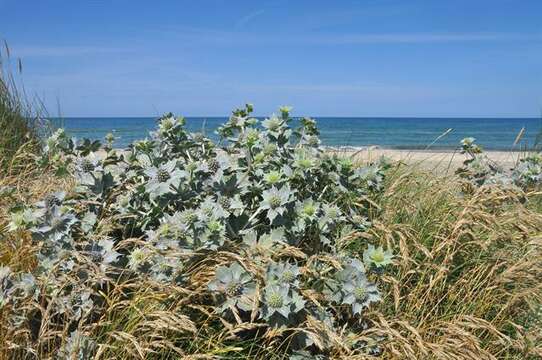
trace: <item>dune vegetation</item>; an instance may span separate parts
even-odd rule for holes
[[[542,357],[542,209],[539,188],[542,171],[538,155],[526,158],[509,172],[489,162],[472,138],[462,141],[466,161],[457,174],[434,174],[422,168],[382,160],[367,165],[345,154],[329,153],[319,145],[317,122],[307,117],[293,123],[287,107],[261,122],[251,116],[251,104],[236,110],[218,132],[222,140],[216,144],[200,133],[186,132],[183,118],[167,114],[158,120],[156,131],[124,150],[115,149],[112,135],[102,143],[88,140],[75,142],[61,129],[42,142],[27,130],[8,133],[22,141],[15,149],[1,144],[0,209],[0,359],[371,359],[536,359]],[[25,113],[10,105],[8,115],[27,125]]]
[[[46,136],[49,129],[45,122],[40,120],[45,113],[44,108],[39,101],[30,101],[27,97],[22,86],[17,86],[18,76],[22,71],[22,61],[17,61],[17,69],[13,71],[13,66],[8,45],[4,42],[4,47],[0,51],[0,171],[16,171],[21,166],[25,166],[28,153],[37,153],[40,148],[40,138]]]

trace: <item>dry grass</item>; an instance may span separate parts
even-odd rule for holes
[[[26,271],[31,269],[34,264],[33,262],[34,248],[31,243],[30,237],[25,233],[8,233],[7,226],[10,220],[10,211],[14,208],[23,204],[31,204],[44,198],[44,196],[52,192],[61,191],[69,191],[74,185],[73,179],[56,177],[53,173],[45,172],[30,161],[17,161],[18,158],[27,157],[30,155],[20,150],[15,156],[11,166],[4,174],[0,174],[0,219],[0,265],[5,265],[9,266],[14,270]]]
[[[19,59],[17,63],[17,70],[13,69],[13,65],[10,58],[10,50],[6,42],[0,46],[0,171],[4,172],[9,171],[13,172],[23,165],[19,164],[21,154],[34,153],[38,152],[40,147],[40,136],[47,132],[47,128],[44,123],[40,118],[45,112],[43,107],[39,101],[31,101],[27,98],[23,88],[20,86],[18,76],[22,71],[22,65]]]
[[[443,178],[411,169],[397,171],[391,177],[385,193],[380,201],[381,213],[372,234],[400,254],[395,269],[388,277],[388,293],[380,313],[375,315],[375,327],[371,330],[387,338],[386,350],[390,359],[536,359],[542,356],[542,330],[538,325],[529,326],[528,314],[542,302],[542,215],[524,205],[524,194],[510,190],[495,188],[479,188],[472,195],[462,196],[457,178]]]
[[[536,359],[542,357],[542,329],[527,317],[542,301],[542,214],[537,211],[536,195],[496,188],[481,188],[467,196],[460,195],[460,182],[454,177],[443,178],[409,167],[394,167],[390,172],[385,192],[376,202],[373,229],[364,236],[391,247],[397,255],[395,265],[385,277],[384,301],[366,314],[373,327],[357,334],[358,340],[377,335],[383,338],[384,358],[397,359]],[[279,331],[261,331],[258,324],[236,323],[235,319],[222,319],[205,306],[197,289],[205,286],[217,265],[234,257],[250,269],[250,259],[241,259],[233,249],[209,259],[202,255],[201,261],[189,269],[194,285],[191,289],[162,285],[145,280],[121,276],[106,288],[95,290],[105,297],[101,319],[82,323],[80,330],[92,336],[100,344],[96,358],[103,359],[153,358],[216,359],[283,359],[288,340]],[[0,186],[11,186],[17,190],[0,204],[0,263],[16,270],[30,270],[34,264],[35,249],[26,234],[7,234],[8,209],[16,204],[34,202],[49,192],[73,188],[71,179],[59,179],[28,166],[13,175],[0,177]],[[45,310],[37,338],[23,332],[12,333],[0,324],[0,359],[15,358],[21,353],[7,349],[15,343],[32,342],[36,358],[54,358],[56,349],[73,329],[55,325],[55,320],[47,318]],[[345,335],[328,332],[329,340],[336,345],[330,357],[347,359],[366,358],[350,356],[343,342]],[[316,334],[324,333],[314,321],[314,341],[320,341]]]

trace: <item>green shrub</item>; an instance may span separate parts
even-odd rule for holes
[[[273,348],[275,353],[300,357],[327,354],[355,355],[380,352],[377,338],[370,342],[359,331],[370,326],[364,316],[369,305],[381,300],[377,284],[392,256],[389,251],[364,244],[365,253],[359,251],[362,235],[371,225],[368,218],[371,195],[380,191],[384,168],[377,164],[361,168],[320,149],[316,122],[309,118],[300,119],[298,128],[292,129],[288,108],[280,108],[280,116],[274,115],[260,123],[251,116],[252,105],[233,112],[228,122],[218,129],[221,141],[219,146],[201,134],[187,133],[184,119],[169,114],[159,119],[158,129],[148,139],[136,142],[127,151],[117,151],[106,145],[103,156],[95,155],[100,143],[85,141],[77,145],[60,129],[47,141],[41,164],[61,168],[75,176],[78,185],[73,193],[58,192],[13,214],[12,231],[30,231],[38,248],[36,270],[30,274],[12,274],[8,268],[3,269],[4,308],[10,309],[5,331],[15,334],[34,333],[37,341],[19,335],[17,346],[20,351],[49,352],[56,349],[67,356],[90,356],[103,344],[120,343],[107,348],[114,354],[130,351],[119,338],[148,319],[139,317],[141,310],[129,311],[121,305],[136,306],[138,298],[152,289],[169,289],[175,296],[158,302],[160,308],[170,309],[159,319],[170,324],[166,342],[150,342],[140,349],[134,349],[139,355],[159,353],[166,358],[169,352],[192,353],[208,352],[201,343],[206,339],[227,336],[237,351],[250,351],[255,345]],[[113,307],[111,299],[120,295],[123,301]],[[154,328],[146,328],[147,337],[153,338]],[[228,341],[222,340],[226,352]]]

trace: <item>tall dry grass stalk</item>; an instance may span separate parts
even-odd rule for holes
[[[23,166],[28,163],[29,153],[36,153],[40,147],[40,136],[47,134],[46,122],[41,118],[46,113],[40,101],[30,101],[26,95],[24,88],[20,85],[19,78],[22,73],[22,63],[19,58],[13,66],[8,45],[5,41],[0,51],[0,171],[13,173]]]
[[[462,196],[457,178],[440,178],[417,170],[405,169],[394,173],[390,180],[385,193],[380,200],[381,214],[370,234],[394,249],[399,254],[395,270],[387,277],[388,291],[379,313],[375,311],[373,332],[386,338],[386,358],[399,359],[539,359],[542,355],[542,331],[539,320],[531,316],[541,304],[542,292],[542,215],[530,209],[529,202],[537,202],[534,196],[525,203],[525,195],[514,190],[495,187],[481,187],[470,196]]]

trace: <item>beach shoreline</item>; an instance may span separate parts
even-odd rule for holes
[[[351,157],[357,161],[366,162],[372,162],[378,160],[383,157],[393,161],[403,162],[408,165],[417,165],[429,169],[433,168],[442,170],[447,168],[456,169],[461,166],[467,158],[466,154],[461,154],[459,150],[453,150],[415,149],[411,150],[403,149],[389,149],[377,147],[368,147],[356,150],[352,149],[343,149],[327,150],[338,154]],[[509,151],[489,150],[483,152],[489,159],[505,169],[513,167],[519,160],[535,152],[531,151]]]

